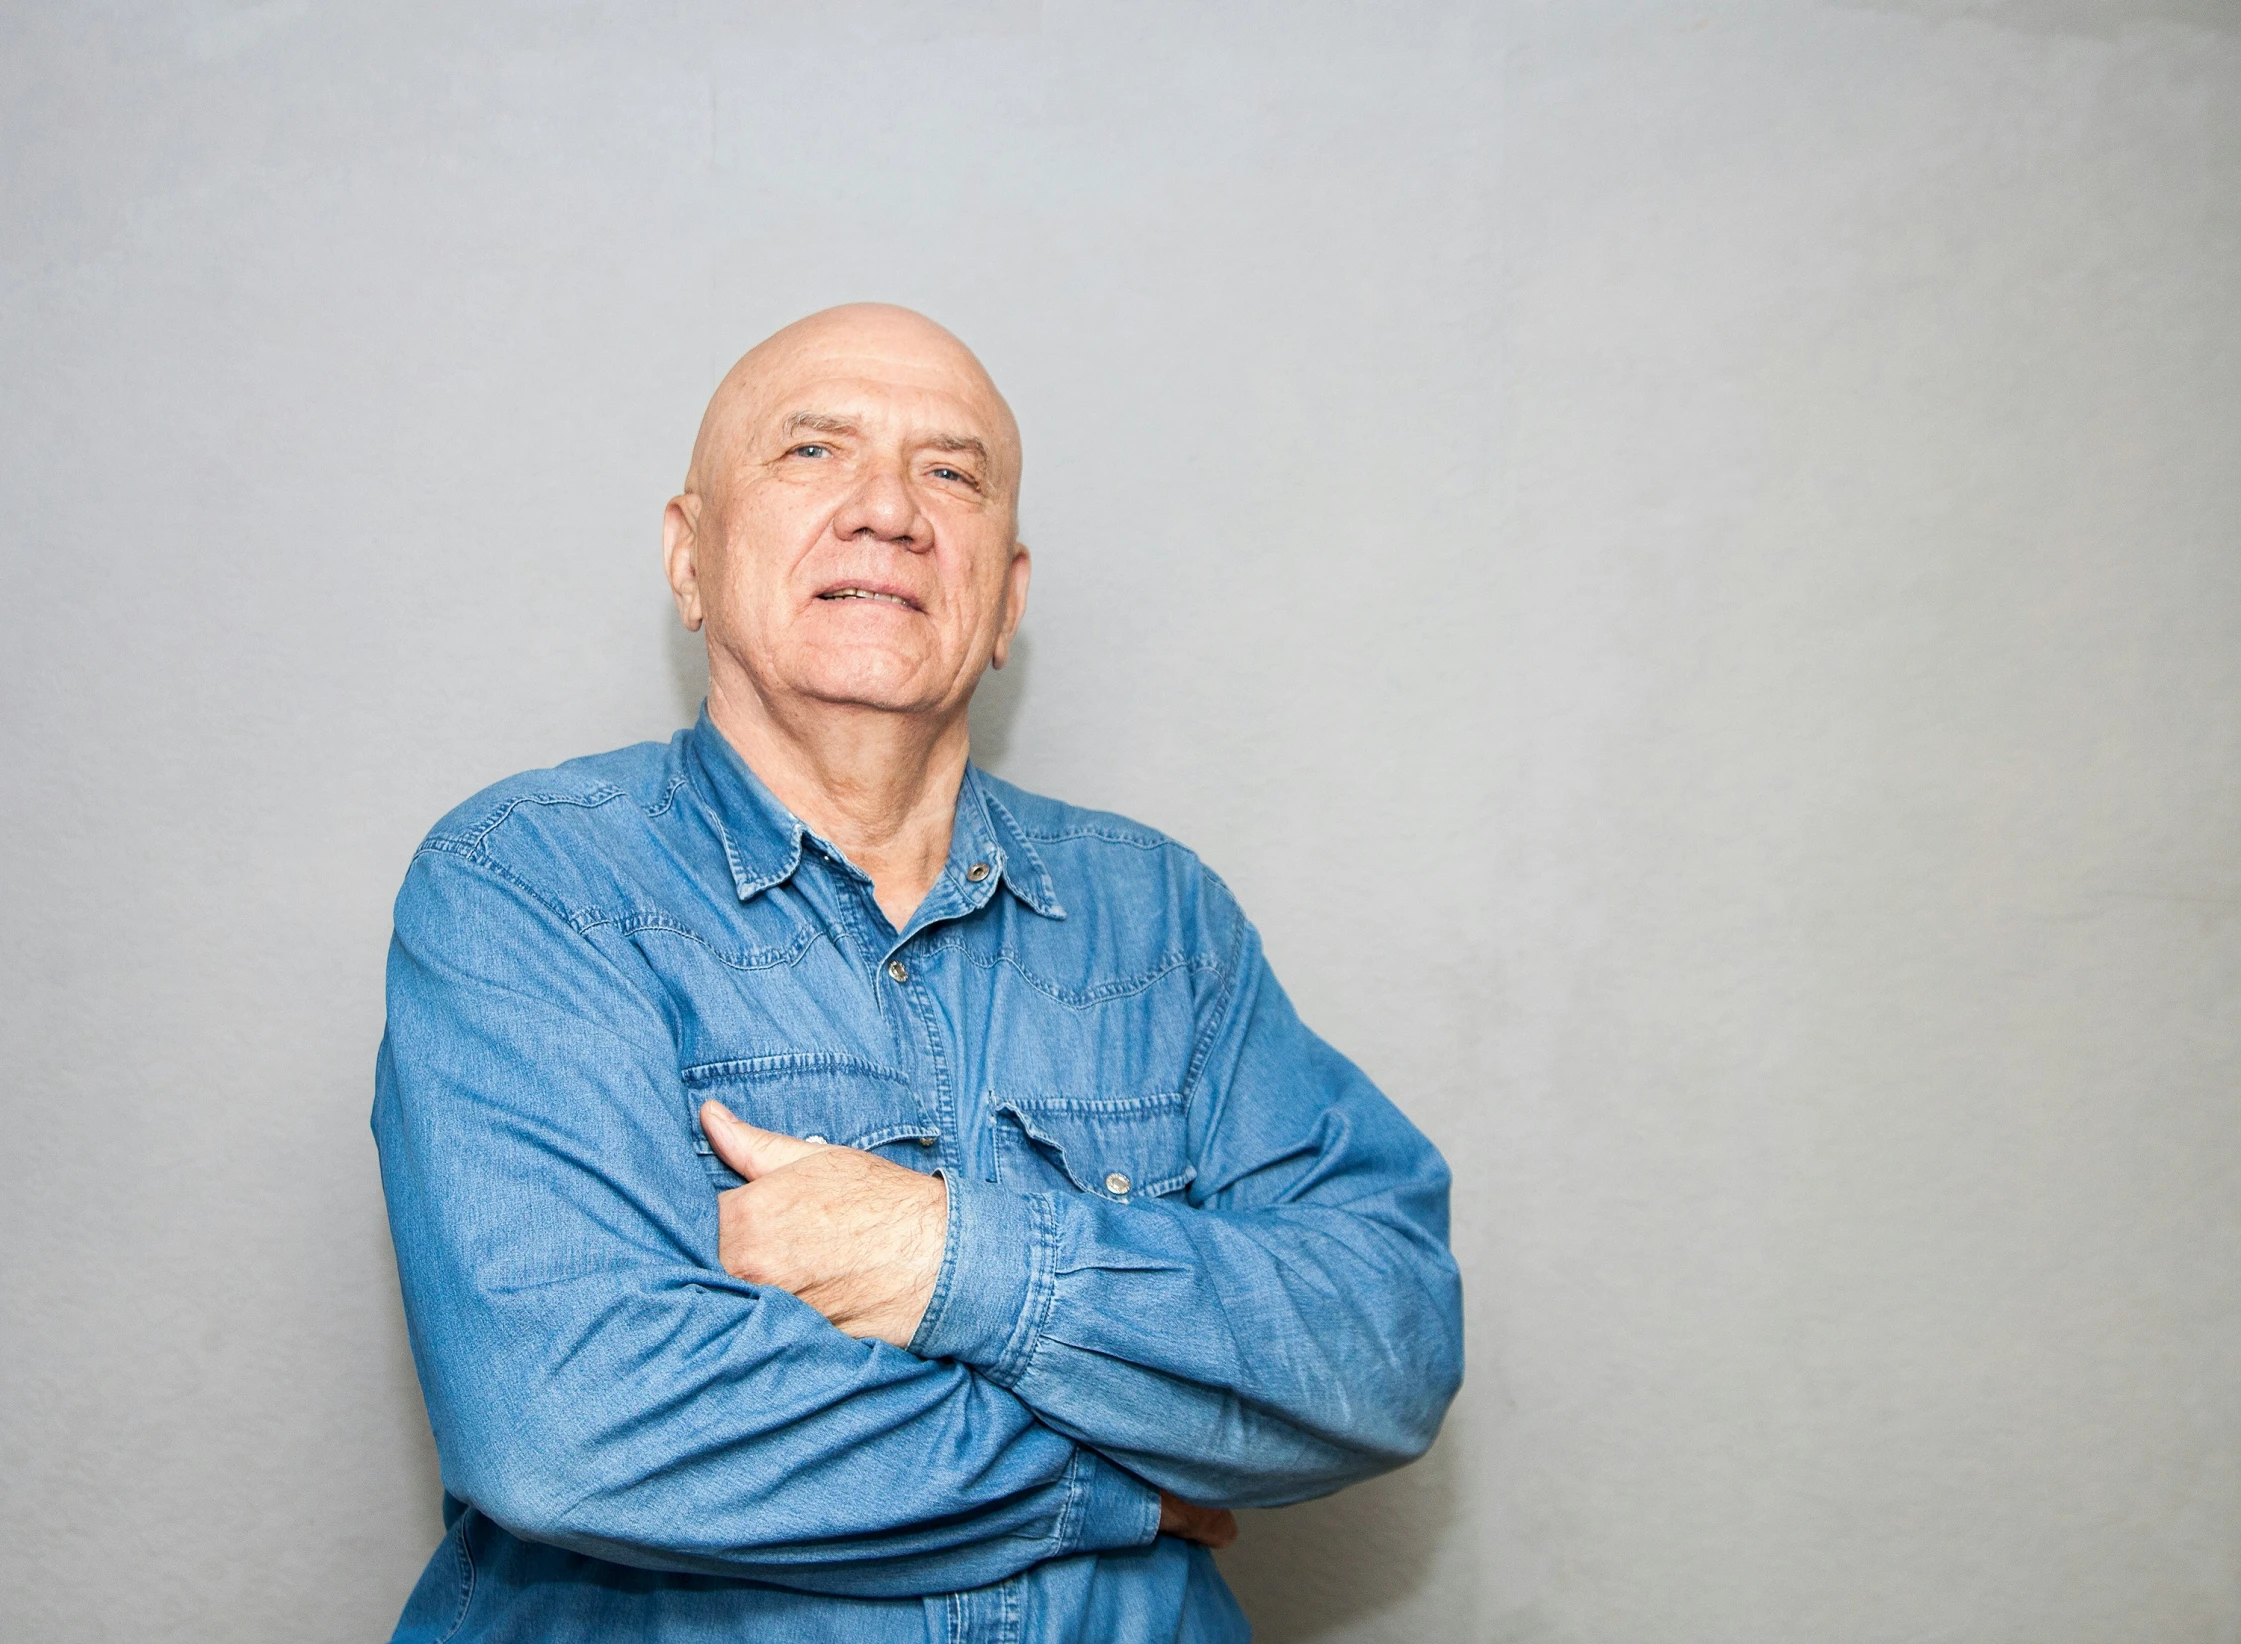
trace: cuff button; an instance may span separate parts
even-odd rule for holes
[[[1124,1196],[1129,1192],[1132,1184],[1130,1178],[1124,1173],[1116,1171],[1105,1176],[1104,1185],[1108,1192],[1116,1196]]]

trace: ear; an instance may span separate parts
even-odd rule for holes
[[[1015,552],[1007,568],[1004,617],[991,654],[990,667],[1001,669],[1007,660],[1012,640],[1024,615],[1031,576],[1031,554],[1025,543],[1015,543]]]
[[[702,510],[702,498],[689,490],[669,500],[663,517],[663,550],[666,572],[683,626],[689,631],[700,631],[705,617],[698,586],[698,528]]]

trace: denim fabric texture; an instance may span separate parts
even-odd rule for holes
[[[775,801],[705,716],[685,733],[500,783],[449,815],[418,849],[397,902],[373,1120],[415,1362],[442,1464],[447,1530],[397,1625],[396,1641],[887,1641],[1243,1640],[1248,1628],[1205,1550],[1156,1533],[1159,1487],[1206,1505],[1276,1505],[1318,1495],[1412,1459],[1430,1443],[1461,1376],[1461,1286],[1447,1247],[1448,1172],[1434,1149],[1356,1068],[1300,1024],[1230,893],[1186,848],[1136,823],[1038,798],[970,768],[958,796],[950,862],[903,932],[889,926],[865,877]],[[738,1184],[699,1131],[695,1109],[712,1095],[753,1124],[866,1149],[947,1181],[950,1225],[937,1289],[910,1350],[851,1339],[791,1295],[734,1280],[719,1266],[716,1194]]]

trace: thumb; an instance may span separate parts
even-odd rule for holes
[[[736,1172],[751,1181],[817,1151],[815,1144],[778,1132],[761,1129],[736,1118],[722,1103],[710,1099],[699,1109],[702,1127],[717,1155]]]

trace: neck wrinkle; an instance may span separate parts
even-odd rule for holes
[[[778,801],[873,880],[875,897],[892,924],[902,930],[947,863],[957,800],[969,755],[969,730],[964,709],[939,717],[892,713],[849,704],[791,703],[781,712],[749,683],[742,687],[711,677],[708,703],[711,722]]]

